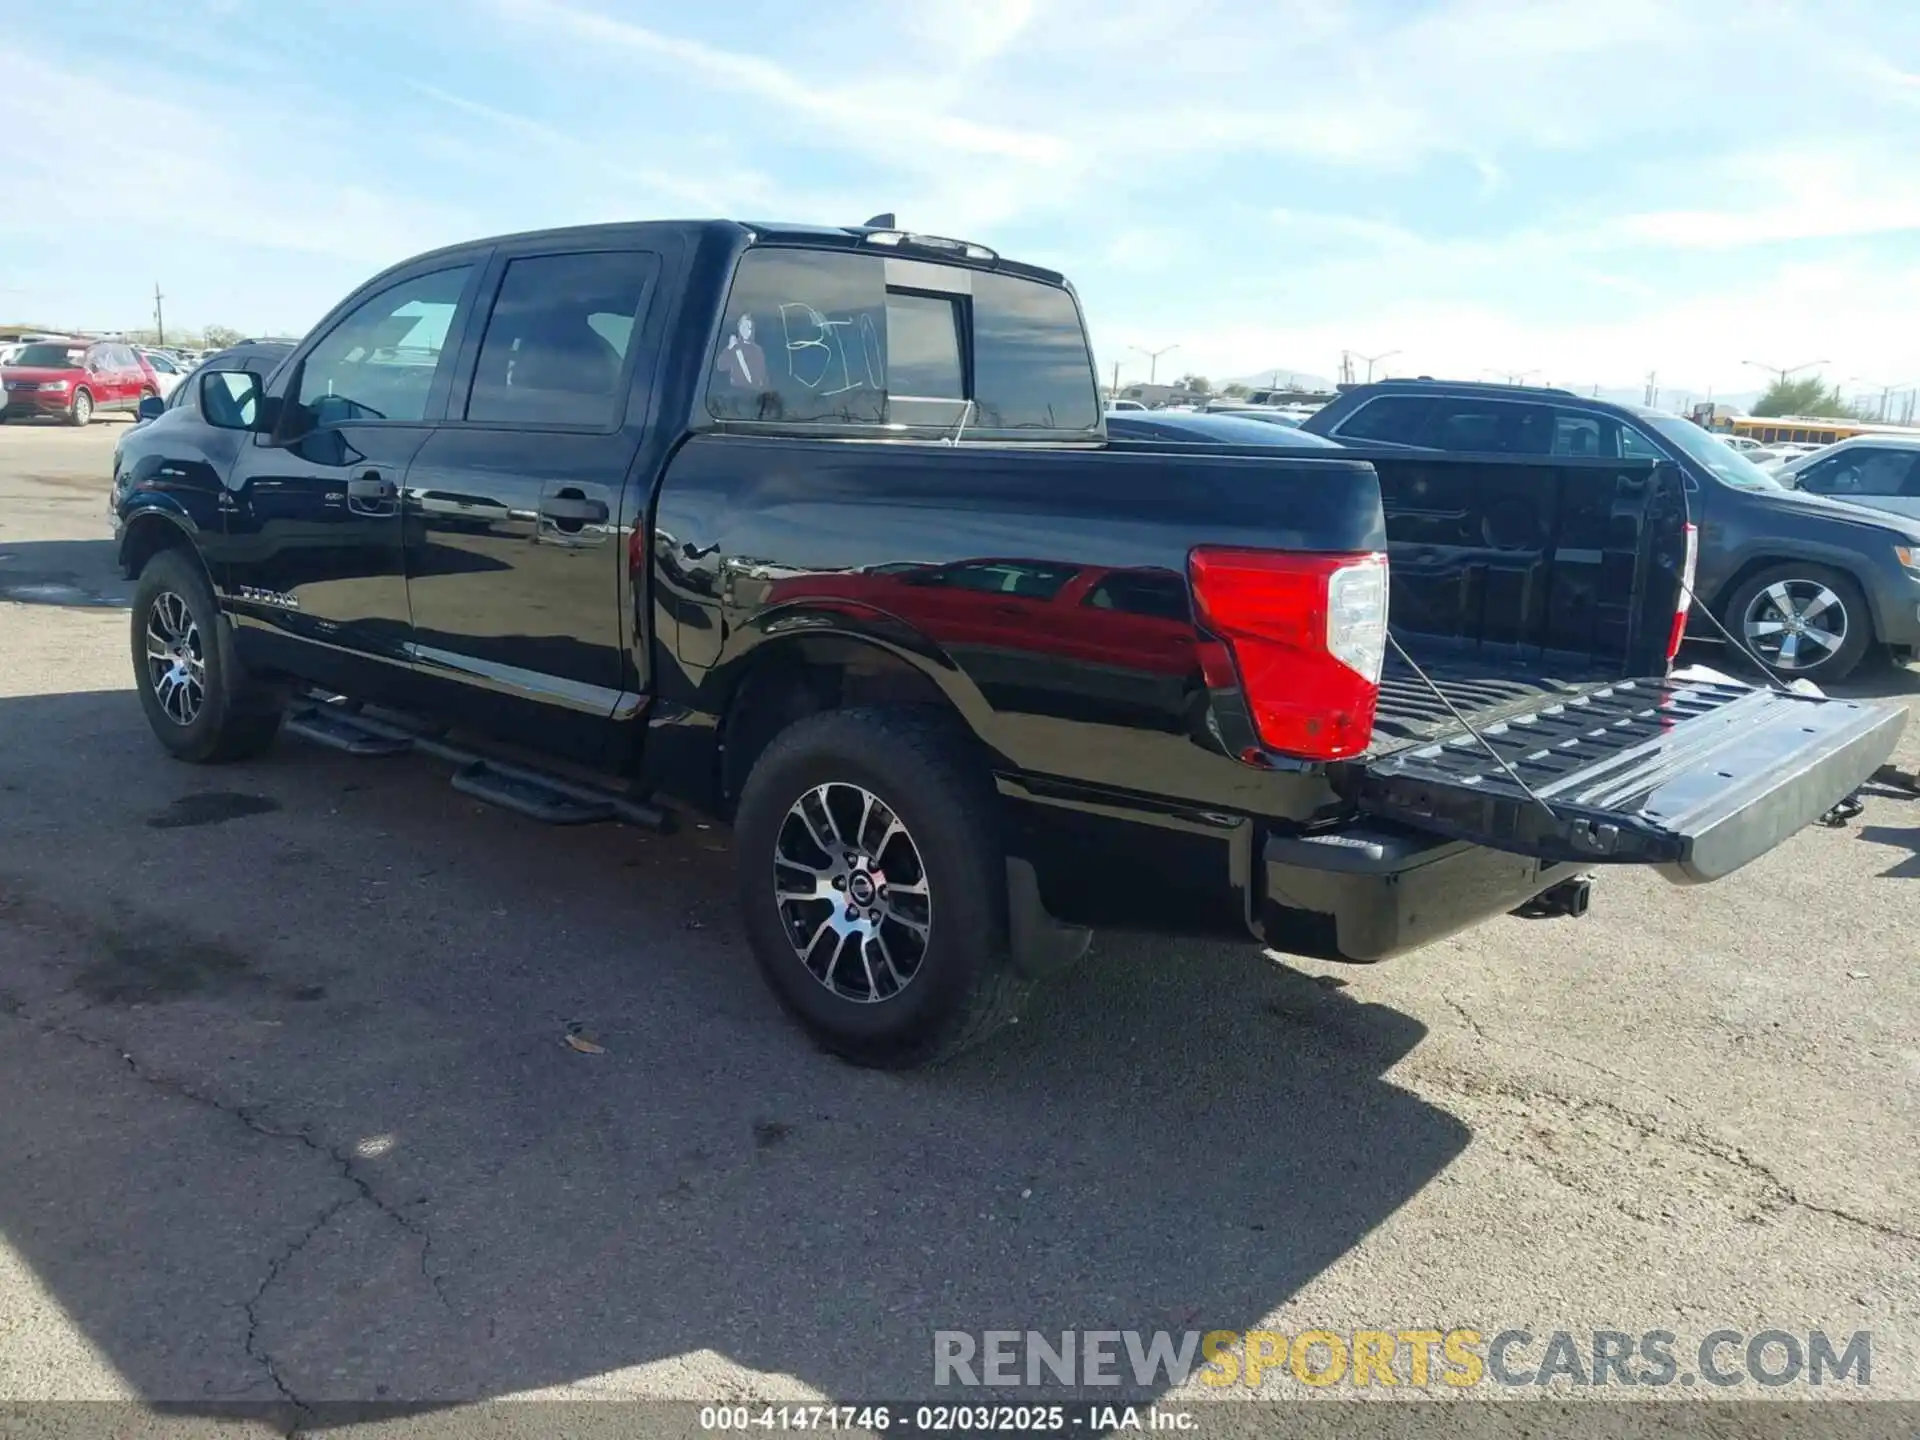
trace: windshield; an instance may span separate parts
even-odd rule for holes
[[[1645,418],[1645,422],[1671,444],[1723,482],[1742,488],[1783,488],[1775,480],[1740,453],[1689,420],[1670,415]]]
[[[37,343],[24,346],[8,363],[15,366],[66,369],[79,368],[85,352],[84,347],[72,347],[64,344],[50,343]]]

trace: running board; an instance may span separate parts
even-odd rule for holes
[[[415,735],[401,728],[334,704],[316,703],[294,710],[283,723],[286,732],[334,750],[360,757],[388,756],[412,750],[415,742]]]
[[[364,713],[339,701],[318,700],[299,707],[287,717],[285,732],[359,758],[418,751],[456,766],[451,782],[457,791],[543,823],[569,825],[616,821],[664,834],[672,828],[668,813],[657,806],[601,786],[565,779],[529,767],[508,763],[447,742],[439,732]]]
[[[546,824],[571,825],[603,822],[615,818],[612,802],[604,797],[589,797],[560,788],[541,776],[477,759],[455,772],[451,782],[457,791]]]

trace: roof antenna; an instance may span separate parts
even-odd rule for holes
[[[883,212],[868,219],[861,228],[872,229],[893,229],[897,227],[896,215],[892,212]]]

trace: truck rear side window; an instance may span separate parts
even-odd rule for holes
[[[1089,353],[1077,308],[1067,290],[1026,278],[868,253],[771,247],[750,249],[739,262],[709,373],[706,409],[716,421],[839,429],[849,427],[943,433],[963,427],[967,434],[1044,431],[1097,435],[1100,415]]]
[[[599,252],[514,258],[507,266],[486,328],[464,416],[471,421],[606,428],[618,420],[623,399],[619,389],[631,333],[658,262],[647,252]]]

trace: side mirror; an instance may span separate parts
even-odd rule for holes
[[[139,421],[148,421],[156,419],[165,412],[167,402],[156,396],[146,396],[140,400],[137,413]]]
[[[211,426],[228,430],[253,431],[258,430],[263,388],[258,376],[244,370],[204,372],[193,382],[199,384],[200,412]]]

